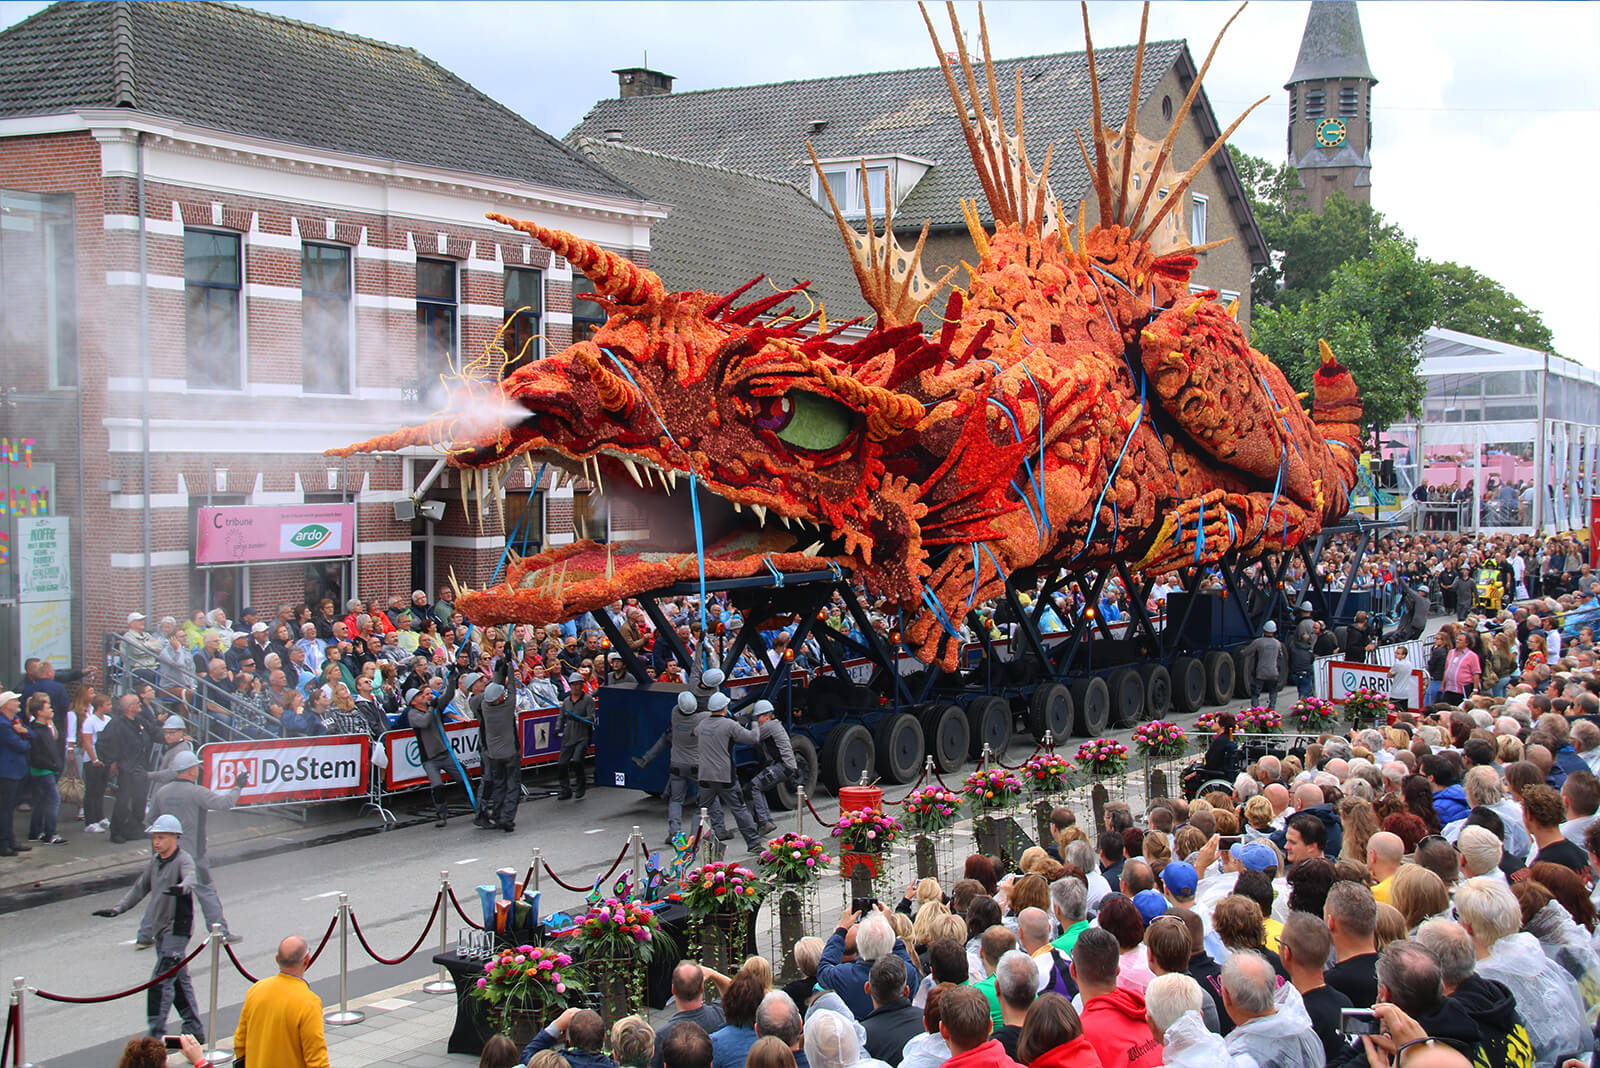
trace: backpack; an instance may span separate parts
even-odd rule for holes
[[[1052,946],[1050,952],[1052,966],[1046,984],[1040,993],[1052,992],[1060,994],[1070,1000],[1079,993],[1079,989],[1069,970],[1069,962],[1056,947]]]

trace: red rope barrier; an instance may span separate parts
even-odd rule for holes
[[[915,792],[922,784],[927,776],[927,767],[924,766],[922,773],[909,789],[906,795],[897,800],[887,801],[886,804],[903,806],[911,794]]]
[[[817,810],[809,797],[806,797],[806,803],[807,807],[815,819],[825,827],[831,828],[837,825],[837,821],[830,822],[824,819]]]
[[[330,919],[329,924],[317,947],[309,956],[307,963],[308,970],[315,962],[329,943],[337,925],[338,917],[337,911]]]
[[[442,890],[436,898],[426,926],[414,944],[402,955],[395,959],[385,958],[375,952],[365,938],[353,911],[350,915],[350,923],[360,945],[374,960],[383,965],[393,966],[403,963],[416,953],[430,932],[439,913],[443,899]]]
[[[620,866],[628,851],[628,845],[625,844],[615,860],[608,870],[588,885],[574,885],[566,883],[557,874],[546,862],[541,862],[546,873],[561,887],[573,892],[586,893],[593,889],[596,884],[603,882],[611,876]]]
[[[208,940],[203,940],[190,954],[164,973],[160,974],[133,988],[113,994],[100,996],[73,996],[56,994],[36,989],[32,992],[46,1000],[63,1003],[76,1004],[96,1004],[108,1002],[134,995],[170,978],[192,961],[207,948]]]
[[[225,941],[224,948],[228,957],[239,974],[249,982],[253,984],[259,981],[258,977],[254,976],[246,970],[235,953],[233,947]]]
[[[447,887],[447,891],[450,902],[460,919],[470,927],[477,930],[485,930],[484,926],[467,915],[461,906],[452,887]]]
[[[1027,757],[1016,765],[1010,765],[1006,764],[996,756],[994,758],[994,763],[1003,769],[1008,770],[1019,770],[1026,765],[1028,761],[1039,754],[1045,748],[1041,742],[1036,747],[1034,751]]]

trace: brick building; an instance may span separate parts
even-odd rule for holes
[[[564,347],[596,309],[572,296],[589,282],[548,251],[483,219],[491,209],[569,230],[645,263],[651,226],[665,210],[416,52],[232,5],[135,2],[54,5],[0,34],[0,350],[6,557],[0,572],[0,678],[14,679],[19,657],[38,651],[92,663],[105,630],[121,630],[130,609],[157,617],[221,605],[233,620],[248,601],[270,616],[281,602],[437,588],[451,567],[463,582],[483,582],[500,562],[504,535],[491,507],[481,523],[462,514],[460,487],[432,452],[329,460],[323,451],[422,419],[444,403],[440,376],[486,350],[507,319],[506,349],[537,355]],[[530,487],[525,476],[509,485],[505,524],[526,544],[572,537],[572,488]],[[23,559],[32,518],[64,517],[75,597],[40,600],[40,556]],[[420,499],[444,503],[442,519],[406,518]],[[279,510],[203,512],[211,533],[200,539],[202,508]],[[33,596],[21,583],[22,563],[33,568]]]

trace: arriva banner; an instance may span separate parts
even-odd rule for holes
[[[206,744],[199,750],[204,785],[219,792],[236,787],[241,771],[248,771],[250,784],[240,794],[239,805],[319,801],[360,796],[368,792],[371,763],[371,740],[365,735],[334,735],[317,737],[256,740]]]
[[[422,757],[415,730],[385,732],[382,739],[388,758],[388,766],[385,770],[385,790],[405,789],[428,781],[422,762]],[[463,721],[445,725],[445,735],[454,752],[456,759],[469,776],[478,776],[480,763],[478,721]],[[452,767],[451,778],[455,778]]]
[[[1407,700],[1413,711],[1423,708],[1424,676],[1422,671],[1413,669],[1404,679],[1400,690],[1391,695],[1390,667],[1330,660],[1322,664],[1327,680],[1326,693],[1329,700],[1341,705],[1347,696],[1363,688],[1367,688],[1383,695]]]
[[[202,507],[198,509],[194,560],[198,566],[281,560],[343,558],[353,555],[356,524],[355,504],[305,505],[244,507]]]

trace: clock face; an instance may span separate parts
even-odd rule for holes
[[[1344,122],[1336,118],[1326,118],[1319,123],[1316,128],[1316,140],[1319,145],[1326,148],[1336,148],[1344,144],[1347,134],[1347,129]]]

